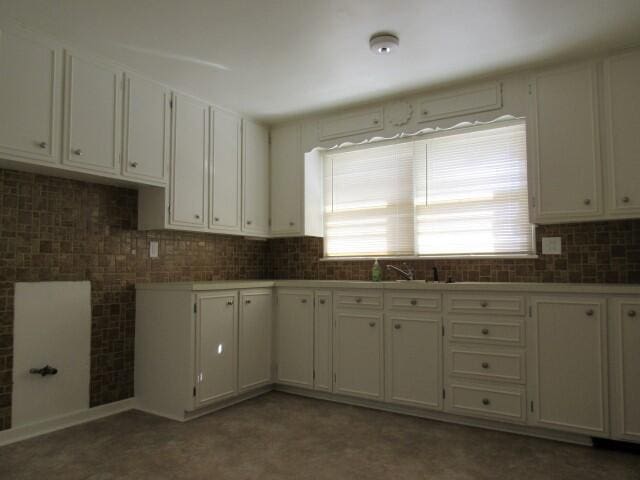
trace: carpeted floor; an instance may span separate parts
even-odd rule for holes
[[[640,479],[640,455],[602,450],[459,426],[277,393],[272,393],[184,424],[133,411],[0,448],[0,479],[85,479],[96,480],[119,479],[210,479],[215,480],[258,479],[344,479],[515,480],[542,479],[572,480],[609,479],[613,480]]]

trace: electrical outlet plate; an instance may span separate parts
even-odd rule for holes
[[[158,241],[150,241],[149,248],[149,254],[150,258],[158,258]]]
[[[561,255],[561,237],[542,237],[542,254],[555,255]]]

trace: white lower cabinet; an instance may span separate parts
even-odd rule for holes
[[[313,388],[314,382],[313,376],[314,366],[314,293],[310,290],[292,290],[284,289],[278,291],[277,296],[276,336],[277,354],[276,364],[278,383],[287,384],[307,388]]]
[[[271,288],[255,290],[241,291],[240,296],[239,339],[239,392],[244,391],[271,383],[271,375],[272,313],[273,305]]]
[[[610,302],[610,312],[611,390],[612,434],[615,439],[640,442],[640,300],[622,299],[618,298]]]
[[[332,302],[332,292],[327,290],[319,290],[315,292],[314,313],[314,389],[328,392],[332,391],[332,373],[333,369],[332,352],[333,313]]]
[[[196,398],[197,406],[201,406],[235,395],[237,391],[237,351],[238,333],[237,292],[222,292],[201,294],[197,296],[196,343]]]
[[[567,296],[550,297],[531,297],[532,317],[529,324],[528,363],[530,382],[530,423],[538,426],[597,436],[606,436],[609,430],[608,419],[608,393],[606,300],[595,297]]]

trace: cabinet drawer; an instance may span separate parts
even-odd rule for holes
[[[525,315],[525,300],[523,296],[519,295],[491,295],[470,294],[468,295],[450,295],[446,296],[446,310],[450,313],[465,313],[488,314],[511,315]]]
[[[441,295],[437,294],[432,294],[420,292],[396,292],[392,293],[385,293],[384,302],[387,309],[403,311],[431,311],[436,312],[441,310]]]
[[[479,417],[491,417],[514,422],[524,422],[526,414],[526,403],[524,389],[516,387],[512,388],[492,385],[478,385],[456,382],[449,385],[447,396],[447,411]]]
[[[486,351],[477,349],[468,349],[457,347],[449,347],[447,355],[448,374],[486,380],[504,381],[508,382],[523,383],[525,379],[524,364],[524,356],[522,352],[512,352]]]
[[[337,308],[344,307],[354,307],[363,308],[382,309],[383,305],[383,297],[381,292],[373,290],[345,290],[341,291],[337,291],[335,295],[336,299],[335,303]]]
[[[459,341],[501,345],[524,345],[524,324],[520,318],[500,320],[469,319],[468,317],[447,318],[447,327],[449,341],[455,342]]]

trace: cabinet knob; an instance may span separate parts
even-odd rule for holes
[[[588,205],[587,206],[591,204],[591,200],[587,198],[588,199],[586,199],[583,201],[584,205]]]
[[[586,315],[589,316],[593,316],[594,312],[594,310],[592,309],[590,309],[586,311]]]
[[[229,300],[228,302],[227,300],[227,305],[230,306],[234,304],[234,301],[233,300]]]
[[[487,362],[482,362],[482,364],[481,365],[483,369],[488,369],[489,367],[489,363]]]
[[[214,221],[218,222],[219,221],[219,217],[214,217]]]
[[[245,304],[251,304],[251,300],[250,299],[246,299],[245,302]]]
[[[488,302],[484,301],[481,303],[481,307],[486,308],[488,306]]]
[[[636,311],[634,310],[629,310],[627,314],[628,316],[633,318],[634,317],[636,316]]]
[[[482,404],[486,406],[490,405],[490,399],[486,398],[483,398],[482,400]]]
[[[80,149],[76,149],[72,150],[72,152],[74,155],[81,156],[83,155],[83,151]]]
[[[630,202],[630,197],[626,196],[622,198],[622,202],[625,203],[625,204]]]
[[[362,302],[362,298],[359,298],[359,297],[355,299],[356,303],[360,303]]]
[[[324,299],[320,299],[320,304],[325,304],[326,302],[326,300]]]
[[[394,325],[394,328],[397,330],[401,329],[401,324],[398,323]]]
[[[372,123],[375,125],[379,124],[379,120],[377,119],[373,119]]]
[[[292,221],[290,221],[289,224],[289,226],[293,226],[296,224]]]
[[[429,113],[429,111],[425,109],[425,110],[422,111],[423,116],[424,115],[428,115]]]
[[[374,327],[376,324],[376,322],[374,321],[370,321],[369,324],[370,327]]]
[[[481,331],[482,334],[484,335],[488,335],[489,333],[489,329],[487,328],[483,328]]]
[[[301,298],[301,303],[307,303],[307,299],[303,298],[302,300]]]
[[[130,162],[130,166],[133,168],[136,168],[138,166],[138,162]]]
[[[195,214],[194,216],[196,219],[200,219],[200,215],[199,214]]]
[[[413,299],[410,302],[411,305],[413,306],[417,305],[417,300]]]
[[[252,223],[252,221],[251,220],[247,220],[246,223],[247,225],[251,225]]]
[[[44,141],[40,141],[42,142],[37,142],[37,146],[42,149],[46,149],[48,145],[48,143]]]

